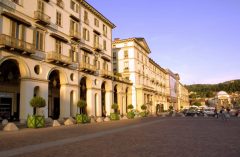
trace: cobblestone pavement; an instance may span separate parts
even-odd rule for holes
[[[67,127],[36,129],[24,129],[18,132],[0,132],[0,157],[12,156],[29,157],[55,157],[53,156],[62,157],[77,157],[81,156],[86,157],[92,157],[96,156],[101,157],[154,157],[212,157],[240,157],[240,119],[232,118],[225,121],[219,119],[198,117],[199,118],[187,117],[184,118],[180,117],[172,118],[168,118],[149,118],[130,120],[125,120],[114,122],[110,122],[82,125],[76,125]]]

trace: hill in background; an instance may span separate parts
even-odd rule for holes
[[[222,83],[216,84],[200,84],[186,85],[186,86],[189,91],[189,93],[193,92],[197,94],[193,94],[197,97],[204,98],[209,98],[215,96],[216,93],[220,91],[225,91],[230,94],[231,93],[240,92],[240,80],[230,80],[232,81],[227,81]],[[191,99],[191,94],[190,97]]]

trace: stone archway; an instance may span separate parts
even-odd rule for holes
[[[7,59],[0,63],[0,120],[3,119],[7,119],[13,121],[17,121],[19,120],[20,110],[20,86],[21,82],[20,77],[21,79],[21,73],[18,60],[12,59]]]
[[[88,101],[87,100],[87,88],[86,77],[83,77],[80,81],[80,100]]]
[[[117,104],[118,104],[118,94],[117,85],[115,85],[114,88],[114,101],[113,102]]]
[[[129,90],[127,86],[125,93],[126,91],[125,95],[126,93],[126,102],[125,104],[126,106],[125,105],[126,113],[128,112],[128,104],[129,106],[128,101],[128,90]]]
[[[49,90],[48,102],[48,116],[53,118],[54,119],[58,119],[60,115],[60,89],[61,87],[59,70],[53,70],[50,74],[48,79],[49,81],[48,92]]]

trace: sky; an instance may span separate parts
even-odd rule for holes
[[[213,84],[235,79],[240,79],[240,0],[86,0],[93,6],[117,26],[113,31],[113,38],[119,38],[123,39],[131,37],[144,37],[148,44],[151,50],[150,57],[154,59],[161,67],[170,69],[174,72],[180,74],[180,81],[184,84]]]

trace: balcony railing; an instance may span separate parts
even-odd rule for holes
[[[131,82],[129,79],[123,78],[123,77],[114,75],[114,79],[117,81],[128,83],[132,83]]]
[[[75,30],[70,30],[70,35],[72,39],[76,40],[80,40],[81,39],[81,35],[80,32],[79,32]]]
[[[49,25],[50,23],[51,17],[47,15],[40,11],[35,11],[34,14],[35,19],[39,21],[37,22],[39,22],[45,25]]]
[[[71,60],[71,58],[67,56],[61,54],[54,51],[50,52],[48,52],[47,56],[47,60],[50,61],[55,61],[57,63],[62,63],[60,64],[68,65],[72,63]]]
[[[111,71],[105,70],[101,70],[100,72],[100,76],[109,78],[113,78],[114,76],[113,72]]]
[[[34,54],[35,52],[35,48],[33,44],[29,43],[19,39],[17,39],[13,37],[3,34],[1,34],[0,37],[0,45],[2,45],[6,47],[12,48],[19,51],[24,52],[31,53],[29,54]]]
[[[102,51],[102,49],[103,49],[101,44],[97,43],[93,43],[95,44],[93,46],[95,51]]]
[[[88,63],[81,62],[79,65],[80,67],[78,68],[82,71],[93,73],[97,70],[97,67]]]

